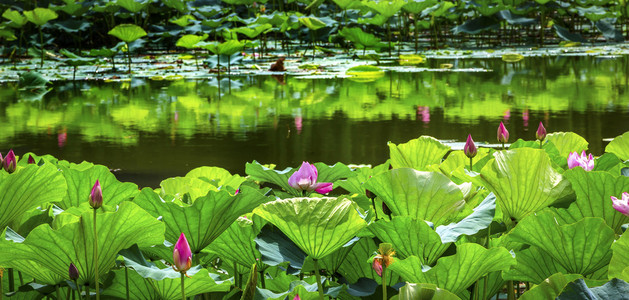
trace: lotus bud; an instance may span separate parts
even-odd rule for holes
[[[97,180],[94,185],[91,191],[89,199],[89,203],[92,208],[97,209],[101,207],[102,205],[103,200],[102,191],[99,181]]]
[[[0,155],[0,169],[3,165],[3,158],[1,152]]]
[[[501,122],[498,129],[497,134],[497,138],[499,142],[503,143],[507,143],[509,139],[509,133],[502,122]]]
[[[541,141],[543,141],[545,138],[547,134],[547,132],[545,128],[542,123],[541,121],[539,124],[539,126],[536,132],[536,138]]]
[[[366,189],[365,192],[367,198],[372,199],[372,200],[376,198],[376,195],[368,189]]]
[[[76,266],[72,263],[71,263],[69,267],[69,276],[70,280],[74,281],[78,279],[79,277],[79,272]]]
[[[8,173],[12,173],[15,171],[17,162],[16,163],[16,158],[14,153],[13,150],[10,150],[5,157],[3,161],[3,166],[6,172],[7,171]]]
[[[392,212],[391,211],[386,204],[386,203],[383,202],[382,205],[382,209],[383,211],[387,216],[391,217]]]
[[[373,261],[372,265],[372,269],[380,276],[382,276],[382,270],[383,272],[382,264],[380,260],[381,259],[374,258]]]
[[[294,300],[301,300],[299,295],[297,293],[293,299]]]
[[[173,269],[179,272],[184,273],[191,268],[192,264],[192,253],[189,245],[184,233],[181,233],[180,237],[175,245],[173,253],[173,258],[174,262]]]
[[[477,154],[477,148],[474,143],[473,138],[472,140],[471,134],[469,134],[463,150],[464,150],[465,155],[470,158],[472,158],[476,156]]]
[[[613,208],[615,209],[626,216],[629,216],[629,192],[623,192],[622,195],[621,199],[617,199],[616,197],[612,196],[611,195],[611,199],[613,203]]]
[[[29,155],[28,162],[28,164],[34,164],[36,163],[32,155]]]

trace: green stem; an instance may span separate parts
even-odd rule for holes
[[[90,290],[89,285],[86,285],[85,291],[86,289],[85,299],[89,299],[91,298],[90,295]]]
[[[23,277],[21,272],[19,271],[18,270],[18,275],[20,283],[20,285],[24,285]]]
[[[508,300],[514,300],[516,299],[515,296],[513,284],[513,282],[514,281],[511,280],[507,281],[507,286]]]
[[[7,271],[8,275],[9,287],[9,292],[13,292],[15,290],[14,283],[14,275],[13,268],[9,268]]]
[[[382,286],[383,292],[382,290],[383,296],[383,300],[387,300],[387,296],[386,273],[386,267],[383,263],[382,266]]]
[[[128,269],[125,264],[125,278],[126,296],[126,300],[129,300],[130,298],[129,286],[128,273]]]
[[[474,170],[472,169],[473,163],[473,158],[472,157],[468,158],[470,159],[470,171]]]
[[[95,282],[96,300],[100,300],[99,281],[98,259],[98,252],[97,219],[97,209],[93,209],[93,222],[94,238],[93,253],[94,253],[93,257],[95,272]]]
[[[68,286],[68,289],[66,293],[66,298],[64,299],[70,299],[70,295],[73,291],[73,289]]]
[[[1,274],[5,271],[4,270],[0,268],[0,300],[4,299],[3,298],[4,293],[3,290],[3,274]]]
[[[40,45],[41,55],[40,68],[43,68],[44,58],[43,41],[43,34],[41,28],[41,26],[38,26],[39,33],[40,37]]]
[[[181,273],[181,288],[182,300],[186,300],[185,291],[184,283],[185,275],[182,271]]]
[[[237,268],[237,263],[235,262],[233,263],[234,273],[234,283],[235,287],[240,287],[238,279],[239,279]]]
[[[260,270],[260,276],[261,288],[266,289],[265,277],[265,273],[263,269],[261,272]]]
[[[375,198],[372,198],[372,202],[374,209],[375,217],[376,221],[378,219],[377,215],[377,211],[375,203]]]
[[[502,150],[505,150],[505,143],[502,143]]]
[[[130,47],[128,43],[126,43],[127,47],[128,65],[128,73],[131,74],[131,62],[130,51]]]
[[[59,285],[55,285],[56,295],[57,299],[60,300],[61,300],[61,295],[59,287]]]
[[[543,149],[543,140],[540,140],[540,149]]]
[[[83,298],[81,296],[81,289],[79,285],[78,284],[77,280],[74,280],[74,283],[76,287],[76,289],[78,293],[79,299]],[[73,290],[73,297],[72,295],[73,300],[75,299],[75,294]]]
[[[321,282],[321,278],[319,270],[318,261],[317,259],[313,259],[317,284],[319,295],[319,299],[321,300],[325,299],[324,298],[323,288]]]

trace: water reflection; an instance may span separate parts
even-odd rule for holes
[[[626,93],[628,87],[629,61],[626,57],[610,59],[579,57],[556,57],[552,58],[528,58],[515,64],[505,64],[500,59],[436,61],[429,62],[427,67],[437,67],[443,63],[452,63],[455,68],[482,68],[491,72],[427,72],[413,73],[391,72],[373,82],[360,82],[341,78],[308,80],[287,76],[258,76],[225,78],[199,81],[155,81],[136,79],[130,82],[91,82],[55,84],[50,90],[26,91],[13,84],[0,86],[0,151],[5,152],[10,148],[23,152],[47,153],[72,161],[88,160],[121,170],[118,177],[154,187],[164,178],[184,174],[195,166],[216,165],[243,174],[245,162],[254,160],[286,166],[297,166],[302,160],[353,163],[382,163],[388,156],[387,140],[398,143],[423,135],[463,141],[470,132],[476,141],[495,142],[497,123],[504,121],[512,136],[533,139],[537,125],[541,120],[549,131],[575,131],[590,141],[590,150],[599,154],[604,150],[603,138],[611,138],[629,130],[629,98]]]

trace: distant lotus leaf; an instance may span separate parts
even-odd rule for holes
[[[433,6],[437,4],[439,2],[436,0],[409,0],[402,8],[403,10],[412,14],[416,14],[420,13],[426,9]]]
[[[537,211],[555,202],[562,194],[569,183],[556,171],[552,167],[548,154],[543,149],[519,148],[513,150],[494,152],[494,160],[490,161],[481,171],[481,178],[486,183],[486,187],[497,196],[497,205],[501,210],[505,218],[520,220],[529,214]]]
[[[267,23],[268,24],[256,25],[258,26],[239,27],[231,30],[233,31],[244,35],[251,39],[255,38],[262,33],[266,31],[267,31],[273,27],[272,25]]]
[[[136,25],[130,24],[120,24],[115,27],[108,32],[109,35],[112,35],[127,43],[130,43],[148,34],[140,27]]]
[[[377,46],[381,44],[381,40],[374,35],[369,33],[364,32],[360,27],[345,27],[340,31],[340,35],[344,37],[355,44],[359,45],[363,48],[368,48]]]
[[[418,170],[427,170],[427,166],[434,164],[440,164],[444,156],[450,151],[451,147],[444,145],[435,138],[427,136],[421,136],[420,138],[414,139],[402,144],[397,145],[389,142],[388,144],[390,152],[391,164],[393,168],[402,168],[406,167],[410,168],[414,168]]]
[[[555,299],[567,285],[571,282],[584,276],[577,274],[570,274],[556,273],[524,293],[519,299],[522,300],[552,299]]]
[[[16,37],[12,29],[2,28],[0,28],[0,39],[3,39],[7,41],[12,41],[17,40],[17,35]]]
[[[570,273],[587,276],[608,265],[612,255],[611,246],[615,237],[614,231],[600,218],[584,218],[576,223],[565,225],[559,225],[551,212],[547,211],[523,218],[509,235],[515,241],[524,243],[539,248],[542,252],[551,257]]]
[[[436,172],[425,172],[407,168],[399,168],[372,177],[363,185],[380,198],[388,207],[394,216],[409,216],[416,219],[430,221],[436,226],[447,224],[455,218],[458,211],[462,209],[465,203],[461,189],[446,176]]]
[[[343,10],[357,8],[361,7],[362,5],[360,0],[333,0],[333,2]]]
[[[132,13],[137,13],[146,7],[150,2],[150,1],[123,0],[116,0],[115,3],[120,6]]]
[[[392,218],[391,221],[385,220],[380,220],[369,225],[368,229],[374,233],[382,242],[391,243],[396,252],[401,259],[412,256],[417,256],[422,264],[427,265],[433,265],[437,260],[450,245],[450,243],[442,243],[440,236],[423,220],[414,219],[408,216],[398,216]]]
[[[463,33],[470,34],[477,34],[489,30],[497,30],[500,26],[500,21],[495,18],[489,16],[494,14],[490,12],[489,14],[482,13],[483,15],[477,18],[467,20],[464,23],[453,28],[452,31],[455,34]],[[495,8],[496,12],[501,9],[496,9]]]
[[[585,43],[588,41],[587,40],[583,38],[580,34],[571,32],[566,28],[555,23],[552,27],[556,30],[555,31],[559,37],[566,41],[573,42]],[[537,0],[535,1],[539,1],[541,0]]]
[[[370,18],[359,18],[357,22],[359,23],[357,24],[369,24],[377,26],[382,26],[387,22],[388,18],[382,14],[378,14]]]
[[[450,8],[454,7],[456,4],[453,3],[448,1],[439,1],[438,3],[433,6],[423,10],[421,16],[422,18],[427,16],[440,17],[450,10]]]
[[[518,62],[525,58],[524,57],[524,56],[518,53],[506,53],[502,55],[502,60],[506,62]]]
[[[11,221],[20,217],[26,212],[31,209],[44,204],[61,201],[64,197],[67,190],[67,186],[62,174],[51,164],[46,164],[39,166],[33,164],[22,168],[18,168],[13,174],[9,174],[3,171],[0,172],[0,206],[0,231],[4,229]]]
[[[620,237],[611,247],[613,254],[609,265],[608,276],[609,279],[614,278],[619,278],[628,282],[629,282],[629,234],[622,234]]]
[[[326,27],[326,23],[315,17],[301,17],[303,18],[299,18],[299,22],[311,30],[317,30],[321,28]]]
[[[605,151],[606,152],[614,153],[617,157],[624,161],[629,160],[629,131],[621,135],[616,137],[606,146]]]
[[[70,33],[78,33],[82,31],[85,31],[91,27],[92,23],[88,22],[89,21],[81,20],[70,19],[63,21],[59,22],[55,22],[54,26],[60,29],[65,32]]]
[[[1,16],[11,21],[13,23],[9,23],[9,26],[11,26],[15,28],[20,28],[25,25],[28,21],[28,19],[18,11],[7,8]]]
[[[209,182],[199,178],[189,177],[172,177],[164,180],[160,183],[161,191],[161,196],[170,195],[182,201],[187,193],[191,201],[194,201],[198,198],[207,195],[208,191],[218,191],[218,188]]]
[[[196,21],[196,19],[194,16],[190,15],[184,15],[178,18],[173,18],[168,21],[172,23],[173,23],[180,26],[180,27],[184,27],[188,25],[192,21]]]
[[[230,56],[242,50],[244,46],[244,44],[236,40],[229,40],[219,44],[215,42],[201,42],[197,44],[202,48],[209,50],[215,54],[219,55],[223,55]]]
[[[373,1],[371,0],[362,1],[362,4],[367,7],[388,18],[389,18],[401,11],[402,7],[407,3],[403,0],[394,0],[390,1],[384,0],[377,0]]]
[[[42,26],[45,24],[49,21],[57,18],[58,14],[54,11],[50,9],[46,8],[36,8],[33,10],[25,11],[23,12],[25,17],[31,22],[37,25],[38,26]]]
[[[411,283],[407,282],[404,286],[401,287],[399,292],[398,299],[401,300],[413,300],[417,299],[426,300],[460,300],[461,298],[450,292],[446,290],[442,289],[438,287],[434,284],[428,283]]]
[[[267,203],[255,209],[254,213],[272,223],[313,259],[320,259],[337,250],[355,236],[366,224],[357,211],[352,201],[342,198],[294,198],[278,200]]]
[[[202,36],[201,36],[189,34],[183,36],[177,40],[176,45],[176,46],[183,47],[189,49],[198,48],[197,43],[206,39],[207,39],[208,35],[206,33]]]
[[[603,19],[602,20],[596,21],[595,24],[596,28],[601,32],[607,41],[618,42],[623,42],[624,40],[623,34],[621,30],[616,29],[614,25],[610,23]]]
[[[575,152],[580,153],[583,151],[588,149],[588,142],[582,137],[575,133],[571,132],[555,132],[547,135],[545,139],[553,143],[559,152],[560,155],[567,158],[570,152]]]
[[[506,248],[500,247],[487,249],[475,243],[467,243],[458,245],[456,254],[439,259],[434,267],[427,271],[423,271],[419,258],[412,256],[404,260],[398,260],[389,266],[389,269],[398,274],[405,280],[409,282],[420,283],[430,283],[434,284],[440,288],[445,289],[460,296],[465,290],[480,278],[491,272],[510,269],[509,268],[516,263],[515,259]]]
[[[241,176],[237,174],[232,175],[229,171],[219,167],[213,167],[203,166],[194,169],[188,172],[185,176],[187,178],[195,178],[200,179],[213,184],[218,187],[227,186],[237,189],[242,183],[246,181],[246,178]]]

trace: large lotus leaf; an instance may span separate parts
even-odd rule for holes
[[[446,290],[440,288],[433,284],[427,283],[408,283],[401,287],[397,299],[402,300],[433,300],[431,299],[440,300],[458,300],[462,298],[460,298],[454,294]]]
[[[344,27],[339,33],[348,40],[356,44],[360,45],[364,48],[372,47],[380,44],[380,38],[378,38],[374,35],[369,33],[364,32],[360,27]]]
[[[25,25],[28,21],[29,20],[18,11],[9,9],[5,10],[1,17],[3,17],[13,22],[9,24],[9,25],[13,27],[20,28]]]
[[[500,26],[500,21],[492,17],[484,15],[474,19],[470,19],[466,21],[462,24],[454,27],[452,30],[454,34],[466,33],[467,34],[477,34],[484,31],[498,29]],[[500,10],[500,7],[494,7],[495,11],[490,13],[489,15],[493,14]]]
[[[362,278],[366,278],[374,280],[379,284],[383,283],[381,277],[373,270],[372,265],[367,261],[376,253],[378,246],[372,238],[362,237],[352,248],[339,268],[338,272],[350,283],[356,283]],[[387,278],[387,285],[392,286],[401,281],[399,275],[389,272]]]
[[[435,226],[446,224],[454,218],[465,203],[461,189],[443,174],[435,172],[425,172],[407,168],[392,170],[372,177],[363,185],[384,201],[393,214],[399,216],[409,216],[417,219],[431,221]]]
[[[619,278],[629,282],[629,235],[625,232],[611,247],[613,254],[609,266],[609,279],[614,278]]]
[[[66,182],[61,173],[52,164],[45,164],[41,166],[33,165],[29,165],[23,168],[18,168],[13,174],[9,174],[4,171],[0,172],[0,209],[0,230],[2,230],[12,221],[19,218],[26,212],[31,209],[46,203],[58,202],[65,196],[67,188]]]
[[[405,143],[397,145],[390,143],[388,144],[390,152],[391,164],[393,168],[405,168],[403,167],[414,168],[420,170],[426,170],[427,166],[434,164],[440,164],[444,156],[449,152],[451,148],[443,144],[434,138],[427,136],[422,136]]]
[[[255,38],[262,33],[266,31],[267,31],[273,27],[272,25],[267,23],[267,24],[258,25],[256,26],[242,27],[236,28],[231,31],[235,32],[240,33],[246,36],[251,39]]]
[[[162,181],[160,184],[161,188],[161,196],[170,195],[180,200],[184,199],[186,194],[189,196],[191,201],[195,201],[196,199],[206,195],[210,191],[218,191],[219,189],[208,181],[193,177],[172,177]]]
[[[440,1],[435,5],[422,11],[421,16],[423,18],[427,16],[438,17],[440,17],[446,14],[450,9],[451,8],[457,5],[453,3],[448,1]]]
[[[361,7],[361,5],[362,5],[360,0],[333,0],[333,2],[343,10],[357,8]]]
[[[288,261],[290,267],[294,269],[301,269],[307,256],[303,251],[284,234],[276,228],[271,226],[264,226],[254,240],[262,257],[261,259],[263,263],[273,266],[275,266]]]
[[[469,169],[470,159],[465,155],[463,151],[452,151],[444,161],[440,163],[439,167],[440,171],[449,177],[456,170],[460,168],[463,169]],[[491,157],[492,156],[488,156],[494,152],[494,150],[490,148],[479,148],[477,151],[477,155],[473,158],[472,162],[474,171],[480,171],[482,168]]]
[[[13,268],[28,276],[33,277],[37,282],[50,285],[55,285],[65,281],[63,277],[50,270],[43,267],[39,264],[29,259],[25,259],[18,256],[8,255],[0,255],[0,267],[7,268]],[[6,234],[2,233],[0,240],[0,253],[6,253],[8,254],[14,251],[21,249],[22,245],[15,245],[23,243],[24,238],[10,228],[6,228]]]
[[[442,243],[440,236],[425,221],[416,219],[406,216],[396,216],[389,221],[383,219],[369,225],[368,229],[376,235],[382,242],[391,243],[397,254],[403,259],[410,256],[417,256],[422,264],[427,265],[432,265],[443,253],[450,245],[450,243]]]
[[[197,198],[192,205],[181,206],[169,201],[163,201],[158,195],[148,188],[143,189],[133,201],[152,215],[156,217],[160,216],[166,227],[166,240],[174,244],[183,232],[186,236],[194,255],[210,244],[240,216],[251,211],[260,204],[266,201],[266,197],[253,188],[243,187],[238,195],[232,195],[228,191],[222,190],[217,192],[211,191],[205,196]]]
[[[183,47],[189,49],[197,48],[196,44],[201,41],[205,40],[208,36],[209,35],[205,34],[202,36],[190,34],[181,37],[177,40],[176,45],[176,46]]]
[[[93,247],[93,213],[90,209],[83,213],[78,221],[72,222],[55,231],[45,224],[34,229],[22,244],[16,244],[6,255],[18,259],[27,259],[37,263],[68,280],[68,266],[73,262],[79,271],[80,276],[78,280],[79,284],[89,283],[91,287],[94,282]],[[128,248],[134,244],[141,246],[149,246],[163,243],[164,235],[164,225],[133,203],[125,201],[119,207],[118,212],[99,213],[97,217],[99,274],[102,279],[114,265],[116,256],[120,250]]]
[[[555,132],[547,135],[546,139],[554,144],[561,156],[566,157],[572,152],[576,152],[580,153],[583,151],[588,149],[588,142],[584,138],[577,134],[573,132]]]
[[[247,222],[244,220],[238,220],[232,223],[230,227],[226,230],[216,239],[212,242],[208,248],[210,252],[219,255],[221,259],[225,259],[236,262],[246,267],[249,267],[256,263],[261,257],[260,253],[256,248],[255,238],[259,232],[251,222]]]
[[[561,300],[588,299],[598,300],[615,299],[627,299],[627,295],[629,295],[629,283],[619,279],[613,279],[601,286],[590,288],[588,287],[583,279],[578,279],[570,283],[566,287],[556,299]]]
[[[299,18],[299,22],[311,30],[317,30],[326,27],[326,23],[315,17],[301,17],[303,18]]]
[[[527,281],[536,284],[540,284],[550,276],[556,273],[567,273],[569,272],[554,259],[538,247],[531,247],[516,251],[516,256],[517,264],[510,270],[503,272],[503,278],[506,280]]]
[[[490,272],[506,270],[516,263],[515,258],[510,254],[508,250],[502,247],[487,249],[477,244],[471,243],[466,243],[457,246],[457,253],[451,256],[440,258],[435,266],[426,272],[422,271],[422,266],[419,258],[412,256],[404,260],[396,261],[388,267],[393,271],[398,274],[406,281],[417,283],[432,283],[443,289],[445,289],[459,295],[480,278]]]
[[[278,185],[288,192],[296,196],[302,196],[301,192],[293,188],[288,184],[288,180],[293,173],[299,169],[297,168],[287,168],[281,171],[274,170],[266,167],[260,164],[256,161],[246,164],[245,172],[253,179],[259,181],[272,183]],[[337,180],[348,178],[354,175],[350,169],[345,165],[341,163],[337,163],[332,166],[329,166],[323,163],[315,163],[318,173],[318,182],[334,182]]]
[[[247,179],[237,174],[232,175],[229,171],[219,167],[213,167],[203,166],[194,169],[188,172],[184,177],[193,178],[197,178],[208,182],[213,183],[218,187],[224,186],[228,186],[232,187],[236,189]]]
[[[623,42],[624,40],[623,34],[621,30],[616,29],[614,25],[607,21],[603,19],[604,20],[599,20],[594,23],[596,27],[603,35],[607,41],[616,42]]]
[[[435,230],[439,235],[444,243],[454,242],[462,235],[473,235],[486,228],[490,225],[495,215],[496,199],[495,195],[490,193],[478,206],[473,209],[473,213],[467,216],[462,220],[456,223],[452,223],[445,225],[438,226]]]
[[[85,170],[82,170],[60,166],[62,173],[66,180],[68,188],[67,195],[62,201],[57,203],[60,208],[65,209],[72,207],[78,207],[82,205],[88,205],[89,195],[97,179],[101,186],[103,197],[103,205],[114,206],[124,201],[129,200],[138,195],[138,185],[128,182],[123,183],[117,180],[114,174],[110,172],[107,167],[100,165],[96,165]]]
[[[548,206],[558,199],[568,184],[557,171],[552,168],[548,155],[543,149],[519,148],[514,150],[502,151],[493,154],[495,159],[487,164],[481,171],[481,177],[486,184],[486,187],[497,196],[497,204],[505,218],[520,220],[527,215]]]
[[[569,283],[583,277],[578,274],[569,274],[557,273],[544,280],[538,285],[533,287],[529,290],[524,293],[519,299],[522,300],[555,299],[561,292]]]
[[[130,24],[120,24],[115,27],[108,32],[109,35],[112,35],[127,43],[130,43],[148,34],[140,27],[136,25]]]
[[[115,1],[116,5],[120,6],[132,13],[137,13],[146,7],[150,2],[150,1],[123,0],[117,0]]]
[[[382,1],[378,0],[373,1],[367,0],[362,2],[363,5],[367,7],[388,18],[389,18],[398,13],[407,2],[403,0]]]
[[[46,8],[35,8],[34,10],[24,11],[23,13],[26,18],[31,22],[38,26],[42,26],[49,21],[57,18],[58,14],[54,11],[50,9]]]
[[[614,153],[617,157],[624,161],[629,160],[629,131],[621,135],[616,137],[606,146],[605,151],[606,152]]]
[[[615,176],[607,172],[597,171],[588,172],[580,168],[575,168],[567,171],[562,174],[572,183],[572,187],[576,194],[577,198],[575,202],[570,205],[568,209],[560,209],[556,211],[559,219],[564,223],[573,223],[585,217],[599,217],[604,219],[608,226],[610,226],[616,233],[621,234],[622,230],[621,226],[629,222],[629,216],[626,216],[614,209],[612,205],[611,196],[619,197],[624,192],[629,190],[629,177],[619,175]]]
[[[614,231],[600,218],[585,218],[575,223],[566,225],[559,225],[552,213],[547,211],[524,218],[509,235],[514,241],[528,244],[539,248],[559,264],[566,269],[567,273],[588,275],[608,265],[612,255],[610,247],[615,237]]]
[[[294,198],[278,200],[267,203],[255,209],[254,213],[272,223],[313,259],[320,259],[340,248],[356,235],[366,224],[359,214],[351,201],[343,198]]]
[[[236,40],[231,40],[224,42],[217,45],[216,48],[215,54],[221,55],[225,55],[230,56],[242,50],[244,46],[244,44]]]
[[[439,2],[436,0],[410,0],[401,8],[409,13],[416,14],[420,13],[424,10],[437,4]]]

